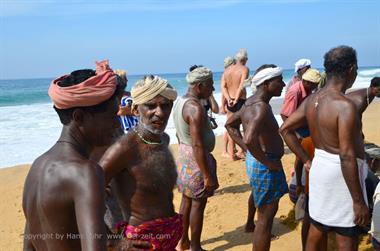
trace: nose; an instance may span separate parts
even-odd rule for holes
[[[155,112],[155,116],[160,117],[158,118],[162,118],[164,113],[163,114],[163,110],[161,106],[159,104],[156,108]]]

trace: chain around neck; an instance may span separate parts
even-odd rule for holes
[[[156,142],[150,141],[146,139],[134,128],[133,129],[133,130],[138,136],[145,144],[154,145],[161,145],[162,143],[162,141],[158,142]]]

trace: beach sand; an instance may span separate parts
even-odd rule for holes
[[[247,212],[247,201],[250,191],[245,172],[245,165],[243,161],[230,161],[220,157],[222,152],[222,138],[218,137],[214,155],[218,163],[218,174],[220,186],[215,196],[210,198],[206,208],[202,238],[203,247],[209,250],[251,250],[251,244],[252,234],[243,233]],[[23,239],[22,235],[25,222],[22,207],[22,193],[24,180],[31,165],[21,165],[15,167],[0,169],[0,194],[1,198],[0,211],[0,250],[21,250]],[[271,242],[271,250],[277,251],[296,251],[301,250],[301,241],[300,236],[301,224],[296,224],[293,219],[293,206],[287,195],[281,199],[278,212],[275,218],[272,233],[280,238]],[[363,116],[363,130],[367,141],[380,144],[380,125],[379,121],[380,101],[376,101],[371,104]],[[293,165],[294,155],[288,152],[283,159],[283,165],[289,181]],[[181,195],[175,190],[174,203],[178,212]],[[361,244],[360,250],[372,250],[365,237]],[[173,152],[176,155],[176,146],[172,146]]]

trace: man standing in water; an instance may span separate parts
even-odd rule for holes
[[[222,89],[222,93],[225,98],[227,102],[227,119],[234,113],[240,110],[245,101],[246,97],[246,90],[244,86],[244,81],[248,78],[249,74],[249,70],[246,65],[248,58],[247,51],[244,49],[240,49],[235,57],[236,63],[226,68],[222,76],[221,83]],[[228,138],[229,145],[228,146],[228,152],[230,155],[232,160],[236,160],[244,157],[244,153],[240,150],[236,155],[235,150],[235,142],[232,141],[231,138]]]
[[[284,151],[283,141],[278,132],[278,125],[271,108],[269,104],[270,99],[274,96],[280,96],[285,85],[282,79],[282,69],[273,65],[264,65],[258,68],[251,82],[256,86],[256,93],[247,99],[239,112],[234,114],[227,120],[226,125],[227,130],[232,138],[242,149],[246,151],[246,168],[252,190],[249,201],[249,210],[248,219],[252,219],[252,222],[247,222],[246,228],[253,227],[248,225],[253,223],[253,216],[256,206],[258,213],[258,221],[253,234],[253,250],[258,251],[266,251],[270,250],[271,232],[274,217],[278,209],[279,199],[288,192],[288,188],[281,161]],[[241,124],[243,125],[244,137],[242,136],[239,128]]]
[[[353,85],[357,75],[357,59],[356,52],[353,48],[346,46],[342,46],[331,49],[324,55],[324,65],[327,76],[327,81],[324,87],[304,101],[299,108],[284,123],[281,128],[281,133],[289,147],[302,161],[310,171],[309,178],[309,212],[311,224],[306,245],[307,251],[327,250],[327,232],[332,231],[336,233],[336,238],[339,250],[358,250],[358,237],[361,233],[360,226],[369,223],[369,211],[367,205],[365,183],[364,181],[367,175],[367,169],[365,165],[363,139],[361,135],[361,121],[355,104],[345,95],[345,91]],[[308,124],[313,142],[316,148],[312,165],[309,157],[302,147],[295,133],[295,129]]]

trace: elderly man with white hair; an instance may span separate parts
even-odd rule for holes
[[[246,49],[240,49],[237,53],[235,57],[236,63],[226,68],[223,74],[221,79],[222,93],[227,102],[227,119],[234,113],[240,110],[245,101],[246,97],[246,91],[244,85],[244,81],[248,78],[249,74],[249,70],[246,64],[248,60],[248,55]],[[244,157],[244,152],[240,151],[235,155],[236,150],[235,143],[233,143],[228,145],[228,154],[232,160],[237,160]],[[229,137],[229,142],[233,142]]]
[[[107,150],[100,162],[105,172],[106,184],[110,183],[122,211],[124,223],[119,225],[124,236],[129,239],[149,241],[154,250],[174,250],[182,234],[182,216],[175,212],[173,202],[173,190],[177,180],[176,166],[172,155],[168,148],[169,140],[168,135],[164,133],[177,92],[171,87],[168,81],[157,76],[150,75],[137,82],[131,90],[131,94],[133,99],[132,110],[135,115],[139,117],[139,125],[123,136]]]
[[[273,65],[263,65],[257,69],[252,81],[252,87],[256,87],[256,93],[248,98],[242,107],[239,113],[234,113],[227,121],[225,126],[231,137],[242,149],[246,151],[246,171],[249,178],[252,191],[249,200],[249,210],[246,228],[253,228],[253,250],[258,251],[270,250],[271,230],[273,223],[273,219],[278,209],[278,204],[281,197],[288,192],[288,188],[284,171],[282,166],[281,159],[284,153],[284,145],[281,137],[278,132],[279,127],[273,113],[269,102],[272,97],[276,96],[280,96],[282,91],[285,86],[282,75],[282,69]],[[255,206],[258,212],[258,220],[255,227],[252,216],[255,212]],[[243,125],[244,137],[240,131],[240,125]]]
[[[190,248],[198,251],[202,250],[200,242],[203,223],[204,212],[208,197],[212,196],[219,185],[218,184],[216,173],[216,161],[211,153],[215,146],[215,137],[203,106],[200,101],[209,98],[214,90],[213,83],[213,75],[210,69],[201,66],[199,67],[191,67],[189,72],[186,77],[188,84],[188,90],[186,94],[177,101],[173,109],[173,117],[179,142],[179,150],[177,168],[178,176],[177,183],[179,190],[182,194],[182,199],[180,208],[180,212],[183,216],[183,235],[178,246],[178,250],[185,250]],[[189,225],[191,230],[191,238],[189,238],[188,231]]]

